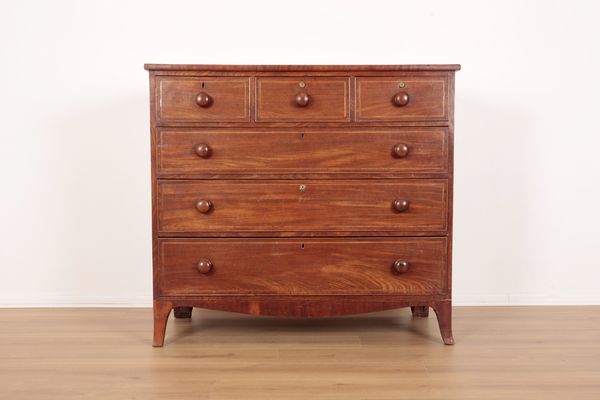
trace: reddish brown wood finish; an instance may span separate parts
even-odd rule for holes
[[[446,76],[414,79],[416,78],[399,76],[395,78],[383,77],[362,77],[356,79],[356,89],[357,103],[356,107],[357,121],[403,121],[444,120],[448,118],[448,84]]]
[[[443,300],[435,303],[432,307],[436,314],[438,321],[442,338],[445,344],[450,345],[454,344],[454,341],[452,331],[452,320],[451,316],[452,310],[451,300]]]
[[[405,91],[401,91],[394,95],[393,100],[394,105],[398,107],[403,107],[407,105],[410,99],[408,93]]]
[[[331,121],[348,122],[350,117],[349,106],[349,78],[301,77],[261,77],[256,79],[256,121],[264,122],[273,121]]]
[[[153,309],[154,313],[154,321],[153,344],[154,347],[162,347],[164,343],[164,338],[166,329],[167,321],[173,307],[172,303],[168,301],[160,300],[154,300],[154,305]]]
[[[211,106],[213,102],[213,98],[209,96],[206,92],[200,92],[196,97],[196,103],[198,106],[206,108]]]
[[[204,72],[211,71],[232,73],[242,71],[255,73],[268,72],[277,72],[279,73],[291,71],[296,72],[309,72],[313,73],[336,72],[346,75],[362,71],[369,73],[376,71],[392,72],[401,71],[456,71],[461,69],[460,64],[431,64],[409,65],[230,65],[208,64],[156,64],[148,63],[143,66],[146,70],[159,72],[164,71],[170,73],[177,71],[181,71],[186,72],[190,71]]]
[[[161,256],[159,269],[160,295],[168,296],[179,295],[235,294],[331,295],[364,294],[393,294],[416,295],[444,293],[446,238],[401,238],[383,240],[375,239],[161,239],[159,243]],[[402,273],[395,272],[394,265],[398,258],[410,263],[410,268]],[[210,261],[212,268],[209,273],[200,273],[196,268],[199,260]]]
[[[212,271],[213,267],[213,263],[212,263],[211,259],[204,257],[197,262],[196,267],[197,271],[202,274],[208,274]],[[198,275],[193,275],[196,276]]]
[[[249,176],[272,176],[287,174],[298,176],[315,177],[326,175],[344,177],[371,177],[375,174],[386,177],[445,177],[448,170],[447,128],[357,129],[317,129],[311,128],[291,129],[287,128],[251,130],[231,129],[198,129],[190,130],[163,128],[158,129],[158,177],[163,178],[225,178]]]
[[[427,317],[429,306],[435,310],[444,343],[452,345],[451,316],[451,266],[452,232],[454,73],[459,65],[294,66],[146,65],[150,73],[153,212],[154,346],[163,346],[166,322],[172,309],[176,318],[190,318],[192,306],[260,315],[297,316],[337,316],[411,306],[414,317]]]
[[[380,311],[417,305],[425,307],[434,307],[438,302],[434,299],[441,297],[434,295],[411,296],[393,295],[260,295],[215,295],[191,296],[187,295],[177,296],[162,296],[160,301],[166,301],[173,307],[188,306],[256,315],[295,317],[308,317],[341,316]]]
[[[444,231],[447,226],[447,184],[445,180],[427,180],[267,180],[259,180],[160,181],[158,187],[158,229],[160,233],[187,232],[196,232],[200,235],[208,235],[212,232],[234,231],[251,233],[255,231],[351,231],[358,232],[371,230],[398,232],[419,230],[424,231]]]
[[[157,80],[157,91],[156,95],[158,99],[157,118],[159,123],[168,123],[172,121],[186,122],[219,121],[239,122],[243,121],[248,122],[250,114],[249,102],[250,97],[249,78],[229,77],[183,78],[162,77]]]

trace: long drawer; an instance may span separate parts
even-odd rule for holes
[[[436,128],[360,129],[270,129],[258,131],[250,129],[159,129],[157,137],[157,173],[159,177],[205,177],[235,175],[295,175],[346,174],[350,176],[376,174],[411,176],[422,174],[446,174],[448,167],[447,140],[447,127]]]
[[[176,295],[239,294],[317,295],[354,294],[388,294],[419,295],[440,293],[446,290],[447,273],[446,266],[447,238],[353,239],[159,239],[159,294],[163,296]]]
[[[447,227],[447,181],[436,179],[412,180],[273,180],[261,181],[253,180],[159,181],[157,196],[159,234],[187,234],[231,231],[246,234],[265,231],[324,232],[348,231],[352,232],[381,231],[395,232],[410,231],[444,231]]]

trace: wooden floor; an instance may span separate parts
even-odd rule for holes
[[[465,307],[454,309],[454,346],[443,346],[434,316],[412,321],[409,309],[351,317],[327,319],[295,319],[256,317],[195,309],[192,320],[170,320],[164,348],[151,348],[152,321],[150,309],[0,309],[0,399],[238,399],[242,400],[317,399],[525,399],[600,399],[600,307]]]

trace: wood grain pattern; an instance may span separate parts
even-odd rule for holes
[[[279,121],[325,121],[348,122],[350,118],[349,107],[349,78],[332,78],[299,76],[301,77],[261,77],[256,80],[256,122]],[[300,93],[306,95],[306,104],[299,104],[297,97]]]
[[[154,314],[154,319],[153,346],[156,347],[162,347],[164,343],[164,339],[166,330],[167,321],[170,314],[172,310],[173,306],[171,302],[163,300],[154,300],[154,304],[153,308]]]
[[[157,80],[157,87],[156,94],[158,107],[156,111],[159,124],[171,121],[188,122],[221,121],[246,122],[250,121],[250,110],[249,103],[250,91],[248,78],[226,77],[209,77],[200,79],[192,78],[180,78],[162,77]],[[197,103],[197,96],[201,93],[208,95],[210,99],[203,107]]]
[[[448,85],[446,77],[432,78],[416,78],[397,76],[399,77],[362,77],[356,79],[356,121],[390,121],[409,120],[413,121],[434,120],[444,120],[448,118]],[[392,101],[399,92],[406,94],[406,105],[399,107]]]
[[[412,306],[416,317],[427,315],[428,308],[434,308],[444,343],[453,344],[451,321],[451,281],[454,108],[454,74],[459,65],[307,66],[145,65],[150,72],[153,211],[153,261],[155,312],[155,346],[163,345],[166,322],[171,309],[178,318],[188,319],[192,306],[260,315],[313,316],[337,316]],[[402,259],[386,260],[398,251],[409,252],[417,260],[429,257],[426,265],[435,265],[435,271],[426,268],[412,269],[414,265]],[[420,243],[435,243],[436,249],[423,250]],[[391,243],[414,243],[409,248]],[[197,256],[196,249],[210,255]],[[387,271],[380,268],[384,257]],[[263,266],[257,270],[253,261]]]
[[[454,345],[454,340],[452,330],[452,305],[451,300],[447,299],[441,301],[435,302],[432,306],[436,314],[441,335],[443,340],[445,344],[450,345]]]
[[[158,224],[157,195],[157,176],[156,172],[157,168],[157,149],[156,114],[157,105],[156,102],[156,77],[154,72],[150,70],[149,90],[150,139],[151,187],[151,201],[152,207],[151,211],[152,241],[152,269],[153,291],[153,298],[155,301],[158,297]]]
[[[275,230],[280,231],[367,231],[376,230],[397,231],[414,230],[437,231],[446,229],[447,207],[447,185],[445,180],[415,180],[379,181],[349,180],[323,181],[308,180],[240,181],[170,181],[160,180],[158,186],[158,232],[183,232],[242,231],[246,232]],[[210,212],[203,214],[198,212],[196,205],[199,200],[208,200],[213,204]],[[408,210],[400,213],[394,209],[393,204],[396,199],[407,200],[410,204]]]
[[[333,129],[321,130],[312,128],[302,129],[269,129],[253,130],[231,129],[179,129],[159,128],[158,133],[157,174],[159,178],[210,178],[248,175],[249,171],[255,176],[265,175],[287,177],[291,174],[304,177],[339,174],[348,177],[371,177],[375,174],[393,177],[441,176],[447,173],[448,162],[447,149],[447,128],[362,129],[356,130]],[[395,153],[396,146],[402,146]]]
[[[160,301],[164,300],[172,307],[190,306],[209,309],[261,316],[312,317],[335,316],[343,316],[402,308],[417,304],[433,308],[437,302],[431,298],[438,297],[433,295],[401,295],[397,294],[389,295],[380,294],[374,295],[347,294],[343,295],[283,295],[269,294],[261,295],[212,294],[208,295],[176,295],[162,296]]]
[[[446,238],[404,238],[383,240],[353,239],[245,239],[241,240],[225,239],[161,239],[159,243],[161,256],[159,269],[160,295],[245,294],[287,294],[291,295],[338,294],[403,294],[408,295],[442,293],[444,288],[439,286],[444,279]],[[204,258],[209,260],[214,264],[210,274],[200,274],[196,269],[197,261]],[[393,271],[392,266],[397,259],[407,260],[409,267],[408,271],[400,275]]]
[[[284,72],[288,71],[299,72],[316,72],[333,71],[345,73],[351,72],[362,71],[370,72],[375,71],[456,71],[461,69],[460,64],[431,64],[409,65],[226,65],[204,64],[154,64],[148,63],[144,65],[145,70],[158,71],[201,71],[234,72],[239,71],[264,72]]]
[[[600,392],[599,306],[581,306],[493,307],[454,307],[455,335],[461,340],[453,347],[441,347],[436,317],[412,319],[408,309],[336,318],[314,318],[260,317],[197,309],[191,319],[169,321],[164,349],[151,348],[152,311],[147,308],[42,308],[0,309],[0,398],[12,400],[136,399],[151,400],[265,400],[343,399],[348,400],[488,400],[595,400]]]

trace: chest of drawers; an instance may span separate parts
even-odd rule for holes
[[[411,306],[414,317],[427,317],[429,308],[435,311],[444,343],[452,345],[451,318],[451,282],[454,77],[459,65],[316,66],[149,65],[151,115],[154,321],[154,346],[163,346],[167,320],[172,310],[176,318],[190,318],[193,306],[259,315],[294,316],[338,316]]]

